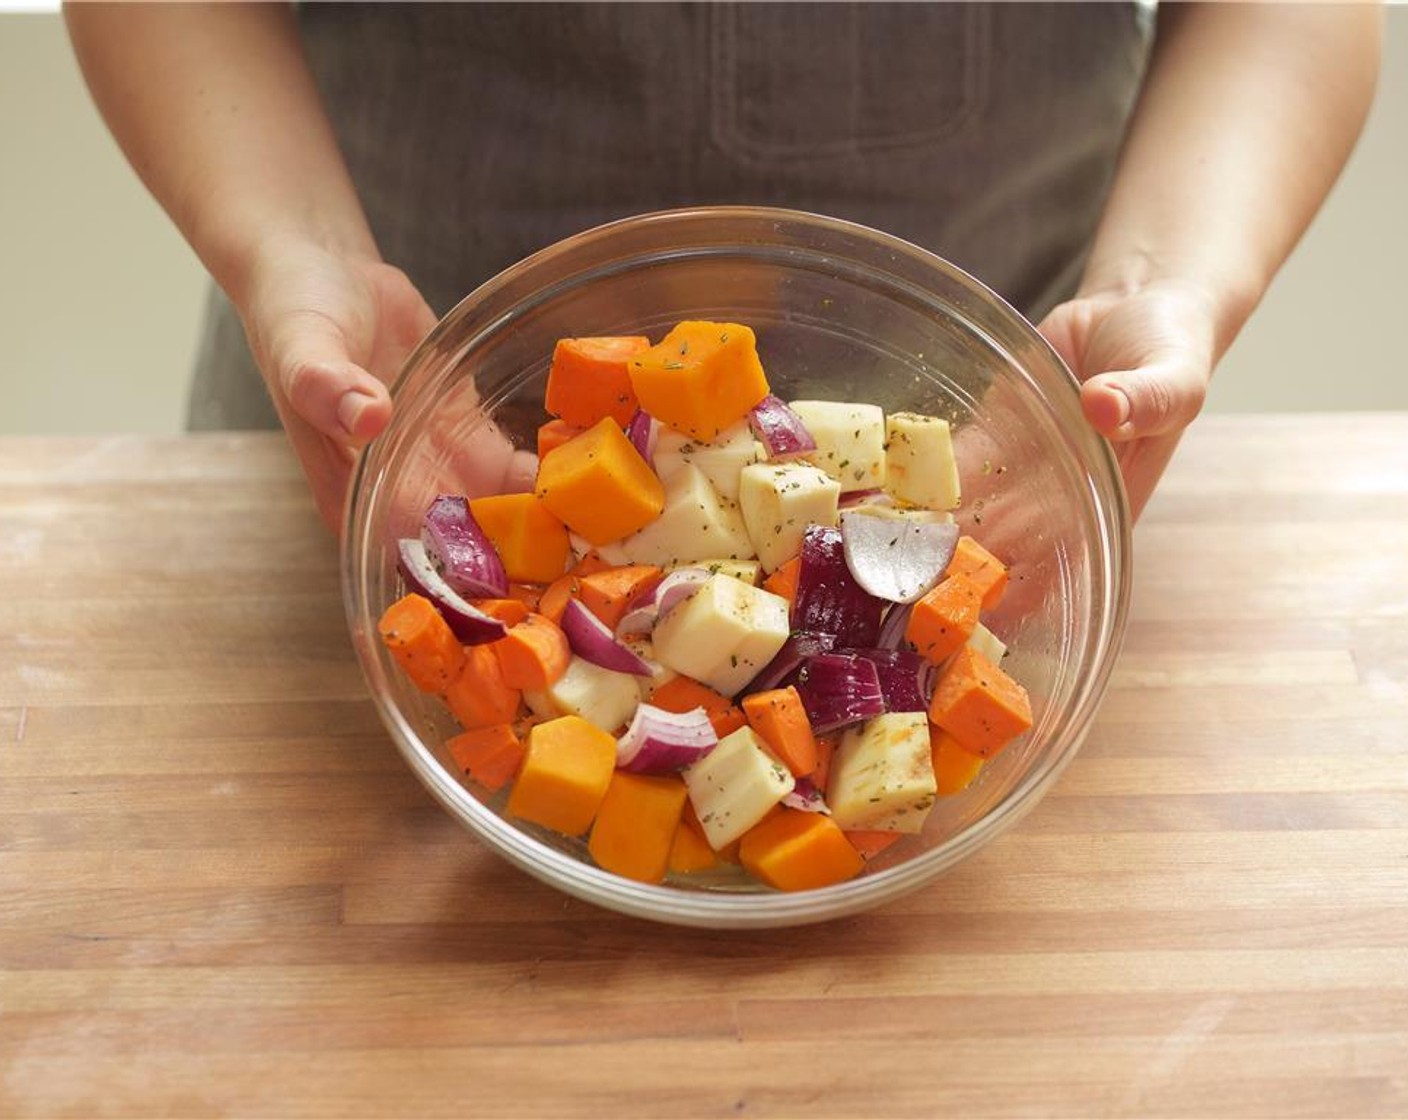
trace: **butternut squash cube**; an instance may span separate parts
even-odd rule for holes
[[[548,510],[589,543],[598,546],[615,541],[644,527],[659,516],[664,504],[664,487],[616,422],[608,417],[549,453],[540,462],[535,493]]]
[[[754,331],[740,324],[685,320],[672,329],[660,343],[630,358],[628,368],[631,382],[642,408],[667,426],[696,440],[712,441],[726,429],[742,420],[770,391],[757,351]]]
[[[580,836],[589,829],[610,783],[616,760],[616,740],[581,717],[568,715],[535,725],[529,733],[525,756],[506,806],[507,813],[572,836]]]
[[[565,525],[547,509],[535,494],[517,493],[474,499],[469,504],[471,514],[489,538],[500,558],[509,581],[548,584],[563,574],[570,552],[570,542]]]
[[[662,777],[634,774],[618,770],[614,772],[596,817],[588,844],[589,851],[599,866],[618,875],[642,882],[657,883],[663,880],[687,795],[686,787],[677,776]]]

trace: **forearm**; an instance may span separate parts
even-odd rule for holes
[[[1367,114],[1379,68],[1380,12],[1371,5],[1231,4],[1161,5],[1159,35],[1147,82],[1133,118],[1081,292],[1136,291],[1154,281],[1177,281],[1205,294],[1215,321],[1216,354],[1226,349],[1311,220],[1346,161]]]
[[[375,258],[376,249],[302,51],[291,11],[283,4],[117,5],[78,4],[64,9],[69,31],[81,67],[102,114],[134,168],[215,277],[238,303],[261,254],[279,240],[302,239],[339,253]]]

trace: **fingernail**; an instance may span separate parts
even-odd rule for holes
[[[371,399],[365,395],[354,390],[346,392],[341,398],[337,407],[337,415],[339,422],[348,436],[355,436],[357,423]]]
[[[1126,393],[1120,388],[1112,385],[1110,388],[1116,400],[1116,426],[1123,426],[1129,419],[1132,409],[1130,400]]]

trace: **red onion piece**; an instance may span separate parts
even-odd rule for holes
[[[802,631],[793,631],[777,654],[744,689],[745,694],[785,687],[806,659],[817,654],[830,652],[837,642],[835,636],[825,633]]]
[[[686,567],[677,569],[667,575],[651,589],[635,599],[617,627],[617,634],[647,633],[652,630],[658,618],[668,613],[672,608],[693,595],[710,576],[709,570],[701,567]]]
[[[895,507],[895,501],[884,489],[872,488],[842,493],[838,501],[839,509],[848,509],[863,506]]]
[[[718,738],[707,715],[702,707],[683,713],[669,712],[643,702],[638,707],[629,726],[617,743],[617,767],[628,772],[660,775],[678,772],[703,758],[717,745]]]
[[[508,630],[503,622],[480,611],[449,586],[431,562],[421,540],[414,538],[403,538],[398,543],[398,568],[409,589],[429,599],[445,619],[455,636],[463,643],[469,645],[481,644],[502,638]]]
[[[938,583],[952,559],[959,534],[957,525],[935,520],[883,515],[875,511],[849,510],[840,515],[845,563],[856,582],[870,594],[895,603],[913,603]]]
[[[442,495],[434,500],[424,516],[421,538],[429,558],[451,588],[467,598],[500,598],[507,594],[508,581],[501,561],[491,542],[472,516],[467,499],[461,496]]]
[[[893,604],[885,615],[875,643],[877,648],[888,650],[900,649],[903,645],[909,620],[913,610],[913,604]]]
[[[612,631],[578,600],[570,598],[561,617],[561,627],[573,652],[587,661],[606,669],[639,676],[652,676],[651,667],[632,650],[616,639]]]
[[[790,623],[795,630],[817,631],[836,635],[840,643],[848,646],[875,647],[885,603],[859,584],[848,567],[840,528],[812,525],[806,531],[803,538],[797,590]]]
[[[859,656],[875,665],[886,712],[928,712],[937,668],[914,650],[875,648],[838,651]]]
[[[796,686],[815,734],[822,734],[883,713],[886,705],[874,662],[853,654],[825,653],[808,658],[798,672]]]
[[[749,420],[753,434],[764,445],[769,460],[777,461],[796,458],[816,450],[816,443],[800,416],[775,395],[769,394],[750,411]]]
[[[626,434],[635,448],[647,464],[653,465],[653,458],[658,430],[658,424],[650,415],[643,410],[638,409],[625,429]]]
[[[780,801],[783,806],[807,812],[814,812],[829,816],[831,812],[822,794],[808,777],[796,778],[794,789]]]

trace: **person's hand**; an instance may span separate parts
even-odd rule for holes
[[[1134,292],[1105,291],[1082,295],[1055,308],[1038,327],[1082,383],[1081,398],[1084,414],[1095,429],[1113,442],[1134,517],[1138,517],[1174,452],[1182,432],[1202,408],[1215,360],[1216,334],[1213,299],[1193,286],[1162,280]]]
[[[236,301],[251,347],[326,524],[338,532],[355,450],[384,430],[392,414],[388,386],[417,342],[434,326],[437,318],[403,272],[378,260],[337,255],[315,245],[301,242],[274,246],[261,253]]]

